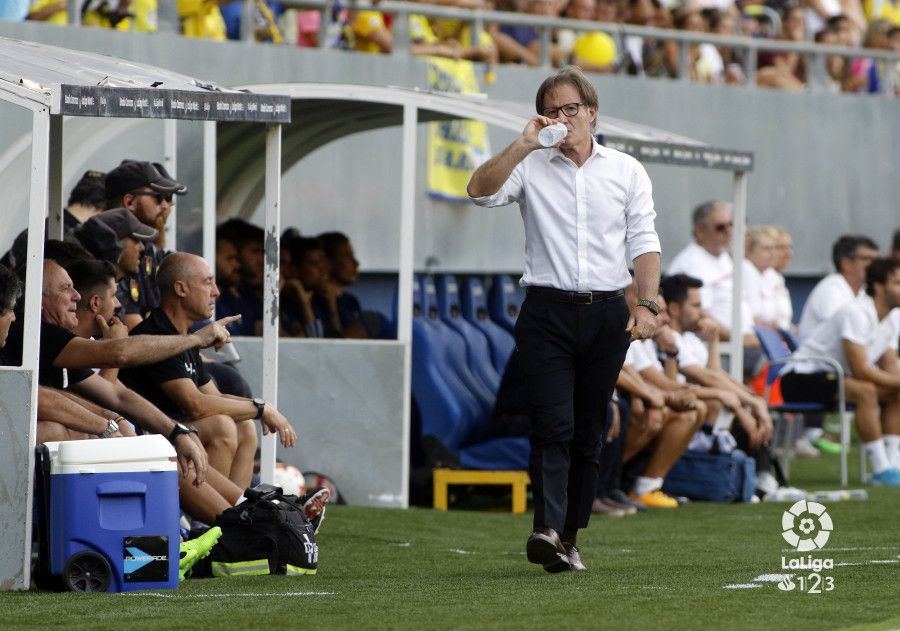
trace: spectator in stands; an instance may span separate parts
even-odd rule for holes
[[[124,31],[153,32],[157,30],[157,0],[86,0],[80,4],[80,21],[82,26],[88,26],[113,29]],[[64,0],[33,0],[28,20],[44,21],[65,26],[68,22],[68,3]]]
[[[349,48],[361,52],[380,54],[391,53],[393,45],[393,38],[392,33],[384,15],[377,11],[365,11],[359,10],[350,12],[348,23],[344,29]]]
[[[732,301],[733,285],[732,281],[733,263],[729,250],[731,245],[733,224],[730,203],[718,201],[709,201],[695,207],[692,217],[694,242],[686,246],[671,262],[668,269],[670,275],[682,273],[691,275],[702,281],[701,295],[703,308],[718,324],[720,340],[728,342],[734,334],[741,334],[745,348],[757,348],[759,343],[752,331],[752,316],[748,306],[742,301],[742,327],[739,332],[732,330]]]
[[[878,245],[868,237],[860,235],[843,235],[832,246],[832,261],[836,271],[823,278],[815,287],[805,302],[801,315],[798,328],[800,337],[809,337],[819,325],[830,318],[835,312],[848,303],[864,295],[864,290],[867,266],[878,257]]]
[[[747,81],[741,62],[741,58],[736,50],[730,47],[717,45],[716,49],[723,64],[723,81],[728,84],[743,84]],[[707,13],[711,33],[724,36],[733,37],[739,35],[737,18],[734,11],[710,9]]]
[[[837,404],[837,379],[830,365],[816,361],[815,357],[829,357],[838,361],[844,369],[846,400],[856,405],[856,425],[872,465],[873,482],[889,486],[900,486],[900,366],[897,359],[897,348],[900,335],[900,260],[891,258],[876,258],[866,269],[866,297],[848,302],[818,327],[805,339],[794,355],[798,362],[789,364],[782,376],[782,392],[786,401],[818,402],[830,406]]]
[[[243,319],[232,324],[229,330],[235,335],[248,336],[257,336],[262,334],[262,323],[263,313],[262,294],[264,282],[264,240],[265,234],[262,228],[240,219],[234,218],[226,221],[217,228],[217,268],[219,259],[218,248],[222,248],[223,255],[229,253],[229,244],[236,250],[238,261],[238,268],[220,279],[225,288],[216,302],[216,314],[220,316],[241,314]],[[223,261],[231,257],[223,256]]]
[[[266,0],[254,3],[253,11],[251,20],[253,40],[257,42],[269,42],[279,44],[283,43],[282,33],[279,27],[279,20],[285,9],[281,3]],[[244,2],[240,0],[232,0],[220,5],[219,9],[226,26],[226,37],[231,40],[241,40],[240,28]]]
[[[900,3],[896,0],[864,0],[863,5],[864,13],[867,20],[871,23],[879,19],[885,19],[895,27],[900,27]]]
[[[227,29],[220,8],[224,4],[228,3],[232,0],[177,0],[177,10],[182,26],[182,34],[189,37],[204,38],[219,41],[227,40]]]
[[[776,244],[774,236],[766,225],[748,228],[746,235],[745,258],[743,262],[742,291],[744,299],[750,310],[755,325],[770,328],[777,328],[776,315],[776,305],[773,286],[767,274],[775,262],[776,250]]]
[[[856,38],[852,41],[848,41],[848,45],[857,45],[859,41],[859,36],[865,31],[866,23],[860,0],[803,0],[802,4],[807,8],[807,21],[810,33],[819,33],[827,28],[834,18],[841,16],[848,22],[844,28],[848,29],[848,36]]]
[[[554,36],[555,42],[552,53],[554,66],[575,65],[587,72],[613,72],[618,58],[618,53],[615,41],[606,33],[599,31],[577,31],[573,29],[556,29]],[[570,0],[563,13],[563,17],[586,21],[617,22],[617,6],[605,0],[601,5],[595,0]]]
[[[722,58],[715,46],[709,43],[688,43],[689,72],[692,80],[705,83],[721,83],[724,79],[724,66]],[[703,33],[709,33],[710,25],[705,13],[697,9],[683,9],[675,12],[674,16],[674,24],[677,29],[682,30]]]
[[[536,66],[540,65],[541,46],[540,34],[536,28],[526,25],[519,25],[505,24],[490,32],[499,50],[499,58],[502,63],[515,63]],[[525,0],[523,10],[526,14],[543,16],[551,18],[559,17],[562,5],[554,0]]]
[[[22,21],[28,16],[29,8],[29,0],[8,0],[0,4],[0,20],[17,21]]]
[[[806,66],[804,57],[798,53],[782,51],[775,52],[765,51],[759,53],[757,62],[758,66],[756,78],[757,85],[782,89],[798,91],[804,90],[806,86]],[[805,42],[809,40],[807,33],[806,10],[800,6],[791,6],[785,10],[780,39],[791,42]]]
[[[163,176],[152,163],[128,160],[123,162],[107,174],[105,182],[108,208],[126,208],[143,224],[158,231],[164,230],[167,217],[175,194],[187,190],[183,184]],[[130,330],[159,302],[159,294],[154,281],[156,269],[165,253],[162,249],[150,243],[145,243],[145,250],[136,274],[128,274],[120,280],[120,296],[125,312],[123,320]]]
[[[783,330],[791,330],[793,326],[793,304],[783,273],[786,268],[790,266],[793,256],[793,242],[791,234],[785,228],[777,226],[769,226],[769,232],[775,242],[775,250],[772,266],[764,272],[763,279],[769,288],[774,300],[774,315],[776,325]]]
[[[628,75],[674,78],[678,76],[679,58],[679,50],[676,42],[666,42],[645,37],[628,35],[624,39],[623,65]],[[657,0],[627,0],[624,5],[623,20],[626,24],[638,26],[650,26],[660,28],[672,28],[674,24],[671,12]]]
[[[261,421],[263,434],[277,432],[284,447],[294,447],[297,435],[286,418],[262,399],[246,399],[222,394],[211,380],[195,346],[186,348],[179,354],[122,370],[121,377],[123,381],[172,417],[188,422],[197,430],[208,454],[210,465],[242,489],[250,486],[257,443],[254,419]],[[161,304],[132,333],[136,336],[150,336],[157,339],[174,336],[190,339],[189,328],[196,322],[210,318],[218,293],[212,272],[202,257],[178,252],[167,255],[159,269],[157,279],[161,294]]]

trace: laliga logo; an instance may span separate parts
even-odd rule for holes
[[[800,500],[782,514],[782,536],[788,544],[795,547],[798,552],[806,552],[824,547],[833,529],[833,523],[824,505],[816,502]]]

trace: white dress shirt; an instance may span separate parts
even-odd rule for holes
[[[711,254],[696,242],[691,242],[670,263],[667,273],[671,275],[682,273],[702,281],[703,285],[700,289],[702,305],[716,320],[730,330],[732,325],[733,262],[730,255],[724,251],[717,256]],[[742,296],[741,307],[741,317],[742,321],[741,334],[753,333],[753,322],[750,308]]]
[[[804,338],[811,335],[816,328],[842,307],[859,297],[864,296],[864,288],[855,295],[844,277],[838,273],[832,273],[821,280],[815,287],[809,296],[802,311],[798,327],[799,335]]]
[[[593,150],[586,162],[580,168],[556,148],[533,151],[517,165],[505,183],[495,194],[471,199],[478,206],[493,207],[518,202],[525,229],[525,272],[519,283],[523,286],[537,285],[572,291],[608,291],[622,289],[631,283],[626,256],[626,245],[632,261],[643,253],[660,252],[660,244],[654,225],[655,213],[650,179],[642,165],[632,156],[601,146],[592,138]]]
[[[803,341],[793,356],[796,360],[810,359],[788,364],[785,373],[792,370],[798,373],[828,372],[834,370],[828,364],[816,361],[810,358],[817,356],[824,356],[837,360],[843,368],[846,376],[852,376],[843,347],[843,340],[865,347],[868,365],[873,365],[890,349],[897,350],[900,333],[900,310],[894,309],[883,320],[879,321],[873,300],[867,294],[847,303],[821,324]]]

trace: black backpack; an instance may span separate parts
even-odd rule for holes
[[[305,517],[302,504],[296,496],[283,494],[282,489],[266,484],[245,491],[245,501],[235,507],[226,510],[218,517],[216,523],[222,530],[222,535],[209,557],[212,576],[239,576],[277,574],[296,575],[317,574],[318,550],[313,526]]]

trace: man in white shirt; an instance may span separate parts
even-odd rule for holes
[[[702,281],[703,285],[700,291],[703,309],[719,323],[719,340],[730,341],[732,333],[733,263],[729,250],[731,246],[733,223],[730,203],[716,201],[710,201],[699,205],[693,211],[692,219],[695,242],[688,245],[672,260],[667,271],[668,275],[687,274]],[[758,347],[759,343],[752,330],[752,315],[746,302],[742,300],[742,325],[740,333],[745,347]]]
[[[798,333],[803,338],[810,336],[818,325],[827,320],[837,311],[855,298],[864,295],[865,276],[868,265],[879,256],[877,244],[869,238],[861,235],[843,235],[835,242],[832,249],[832,259],[836,272],[828,275],[817,284],[804,304],[798,327]]]
[[[871,262],[866,271],[866,296],[851,301],[841,308],[804,340],[794,356],[798,361],[789,365],[781,379],[782,393],[786,401],[818,402],[832,407],[837,401],[837,378],[829,364],[814,359],[823,356],[837,360],[844,370],[846,399],[856,405],[856,424],[873,468],[872,482],[888,486],[900,486],[900,366],[897,359],[898,337],[900,333],[900,259],[880,258]]]
[[[587,527],[597,486],[601,438],[606,432],[606,410],[630,340],[652,337],[656,325],[660,246],[654,225],[655,214],[650,180],[642,165],[632,157],[599,145],[593,135],[599,103],[595,90],[580,70],[569,67],[544,80],[535,97],[538,115],[530,120],[519,138],[476,170],[467,187],[473,202],[486,208],[518,202],[525,227],[525,271],[520,283],[528,289],[516,326],[516,341],[532,423],[530,470],[534,500],[534,529],[526,544],[527,559],[550,572],[585,569],[576,542],[577,530]],[[539,130],[557,123],[565,124],[567,135],[555,146],[544,149],[538,139]],[[622,289],[631,283],[627,261],[633,261],[639,304],[630,314]]]

